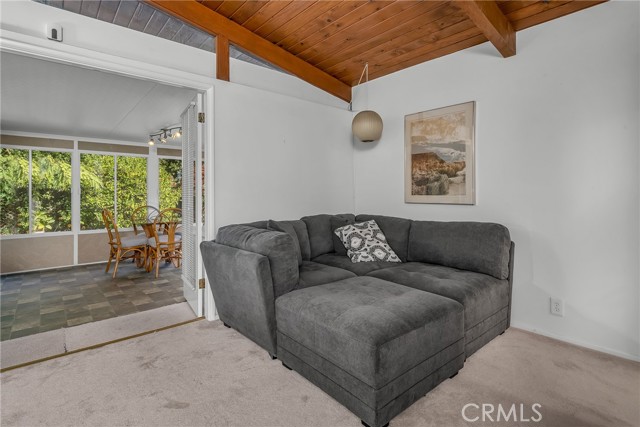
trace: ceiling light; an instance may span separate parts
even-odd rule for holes
[[[352,124],[352,132],[360,141],[367,143],[380,139],[383,128],[383,123],[379,114],[370,110],[359,111],[354,118]],[[362,82],[362,77],[366,75],[366,81],[368,84],[368,63],[366,63],[364,69],[357,86]]]
[[[181,137],[182,133],[182,126],[175,126],[173,127],[163,128],[158,131],[153,133],[149,135],[149,139],[148,144],[151,146],[158,142],[162,143],[166,143],[168,138],[175,139]]]

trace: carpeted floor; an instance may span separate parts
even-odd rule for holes
[[[361,426],[358,418],[299,375],[282,367],[279,361],[270,361],[266,352],[238,333],[217,322],[198,321],[184,326],[7,372],[1,375],[1,426],[261,426]],[[517,425],[567,427],[604,426],[640,426],[640,364],[579,348],[512,328],[468,359],[458,376],[443,383],[392,421],[390,426],[513,426]],[[541,421],[506,422],[466,422],[460,413],[466,404],[493,404],[496,411],[499,403],[507,412],[515,403],[519,418],[521,403],[525,419],[536,417],[530,406],[540,403]],[[467,418],[481,417],[481,411],[474,406],[467,406]]]

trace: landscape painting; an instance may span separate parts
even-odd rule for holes
[[[405,203],[475,204],[475,162],[474,153],[475,143],[474,139],[475,127],[475,102],[460,104],[405,116]]]

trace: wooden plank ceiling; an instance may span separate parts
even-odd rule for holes
[[[151,5],[211,34],[222,34],[232,43],[324,89],[345,100],[350,100],[350,91],[344,90],[357,84],[365,64],[369,63],[369,79],[374,79],[417,64],[474,46],[490,40],[505,58],[516,53],[515,32],[599,4],[603,0],[577,0],[441,1],[379,0],[311,1],[305,0],[239,1],[185,0],[181,1],[145,0]]]

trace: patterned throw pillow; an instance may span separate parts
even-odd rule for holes
[[[399,258],[388,244],[386,238],[374,219],[369,221],[353,224],[346,225],[335,230],[334,232],[342,241],[347,250],[347,254],[353,263],[362,262],[387,261],[390,262],[402,262]]]

